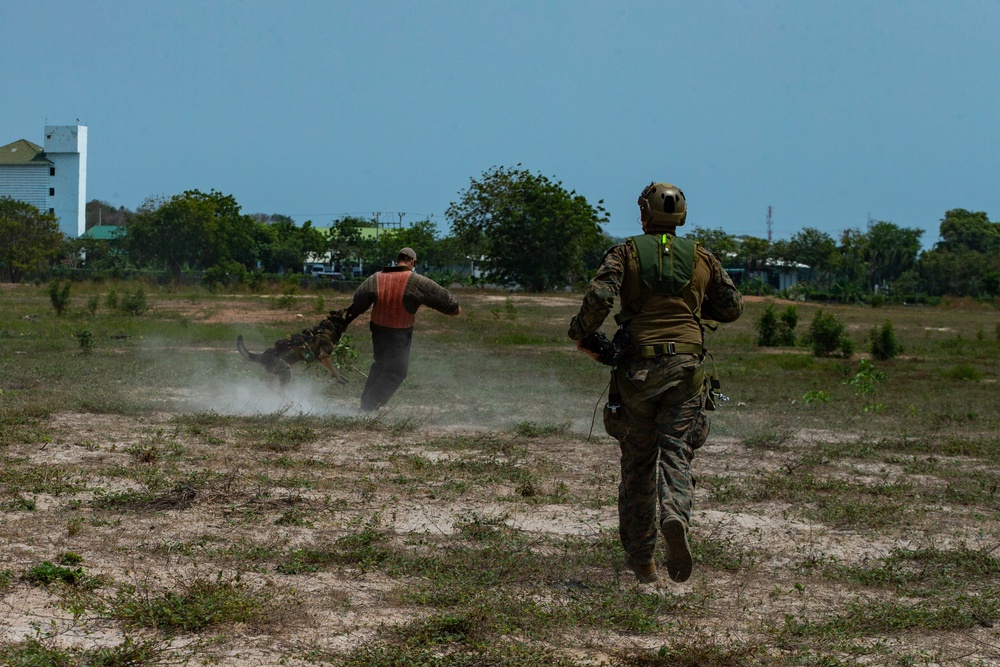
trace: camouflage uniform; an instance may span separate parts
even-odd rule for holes
[[[684,298],[646,295],[640,312],[626,324],[633,343],[612,373],[612,387],[619,395],[620,409],[605,409],[605,429],[621,443],[621,477],[618,502],[620,539],[628,558],[637,563],[652,563],[657,537],[657,512],[661,525],[671,518],[682,521],[685,532],[690,520],[695,483],[690,467],[696,449],[703,445],[709,433],[708,409],[712,409],[710,389],[703,364],[702,337],[700,319],[730,322],[742,315],[742,297],[716,257],[699,246],[696,250],[695,268]],[[609,249],[586,293],[580,311],[570,322],[569,337],[578,342],[598,330],[612,309],[618,297],[626,308],[640,294],[638,260],[635,244],[630,240]],[[657,356],[638,354],[639,347],[672,342],[687,352],[665,351]],[[643,313],[658,310],[671,314],[643,321]],[[673,306],[663,299],[674,299]]]

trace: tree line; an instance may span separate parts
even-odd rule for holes
[[[754,237],[735,237],[720,229],[693,228],[689,234],[722,258],[725,265],[750,275],[770,267],[792,268],[801,263],[802,283],[795,289],[808,295],[843,302],[866,301],[874,296],[897,300],[918,300],[923,297],[958,296],[989,298],[1000,296],[1000,222],[991,222],[985,213],[953,208],[945,212],[940,224],[939,240],[930,250],[921,250],[922,229],[903,227],[887,221],[872,221],[866,230],[844,229],[837,238],[814,228],[804,228],[789,239],[772,242]],[[748,281],[743,288],[769,292],[768,286]]]
[[[237,283],[300,274],[306,258],[330,255],[336,264],[365,276],[391,262],[402,245],[416,249],[420,270],[443,282],[472,279],[473,274],[492,284],[542,291],[585,283],[613,241],[602,228],[609,221],[602,202],[594,204],[557,181],[516,166],[492,168],[471,181],[444,213],[451,231],[444,236],[431,220],[421,220],[407,227],[380,229],[371,219],[344,215],[325,230],[280,214],[245,214],[233,196],[214,191],[191,190],[169,197],[148,198],[134,211],[96,200],[87,205],[88,228],[97,223],[115,225],[116,232],[111,239],[64,238],[53,215],[9,198],[0,198],[0,280],[43,279],[67,267],[82,267],[94,271],[157,270],[178,281],[186,272],[197,272],[208,285]],[[865,300],[876,294],[896,300],[950,295],[986,298],[1000,296],[1000,223],[990,221],[985,213],[952,208],[941,219],[940,239],[930,250],[920,251],[923,231],[884,221],[871,222],[866,230],[846,229],[836,238],[815,228],[804,228],[789,239],[776,241],[728,234],[725,230],[695,227],[686,232],[718,255],[746,292],[771,293],[775,289],[760,277],[782,267],[800,272],[797,291],[813,297],[842,301]]]

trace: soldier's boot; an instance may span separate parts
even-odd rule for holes
[[[663,520],[660,527],[664,541],[667,554],[666,562],[667,570],[670,579],[678,583],[686,581],[690,576],[693,565],[693,560],[687,538],[687,529],[685,524],[680,518],[672,516]]]
[[[655,563],[651,560],[647,562],[641,562],[632,558],[628,554],[625,557],[625,566],[635,574],[640,583],[652,583],[658,580]]]

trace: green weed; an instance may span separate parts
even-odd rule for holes
[[[25,581],[38,586],[46,586],[58,582],[73,586],[86,582],[87,576],[82,568],[69,568],[54,564],[50,561],[44,561],[28,569],[22,577]]]
[[[14,667],[149,667],[160,664],[166,650],[162,641],[155,639],[135,640],[127,635],[122,642],[114,646],[89,648],[60,646],[51,638],[32,638],[0,647],[0,663]]]
[[[121,621],[129,626],[152,628],[167,632],[195,632],[211,627],[234,623],[247,623],[265,620],[267,613],[264,594],[252,590],[240,581],[240,576],[224,577],[221,572],[213,579],[198,577],[187,583],[182,583],[177,591],[168,590],[156,593],[143,586],[128,584],[120,586],[114,597],[106,602],[103,612],[107,617]]]

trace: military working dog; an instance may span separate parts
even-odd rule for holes
[[[247,360],[261,364],[269,375],[268,381],[272,383],[276,380],[281,388],[285,387],[291,379],[291,366],[298,362],[315,360],[322,364],[333,378],[343,384],[347,383],[333,363],[332,356],[350,321],[346,316],[346,309],[330,312],[316,327],[277,341],[274,346],[261,353],[254,353],[247,350],[242,335],[237,337],[237,350]]]

